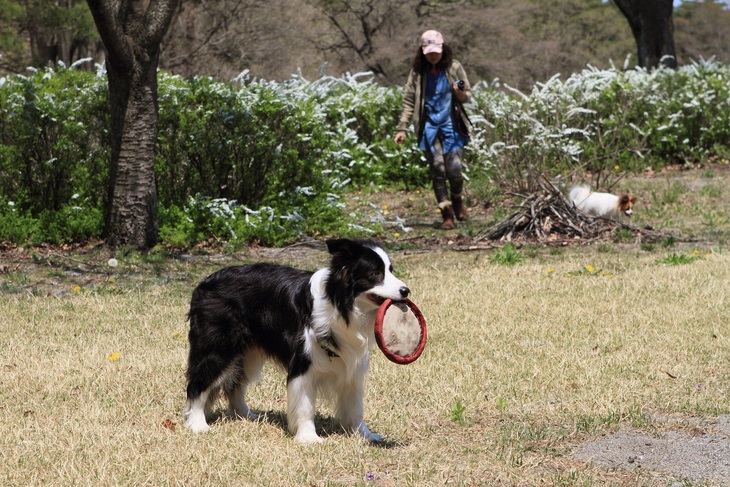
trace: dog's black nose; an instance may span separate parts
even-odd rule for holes
[[[399,289],[400,295],[401,293],[402,298],[407,298],[410,292],[409,288],[405,286],[403,286]]]

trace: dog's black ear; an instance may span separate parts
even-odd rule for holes
[[[328,239],[326,242],[329,253],[333,255],[355,259],[360,257],[365,253],[381,246],[378,242],[368,239],[355,239],[355,240],[343,238],[344,239]]]
[[[351,256],[359,255],[362,251],[363,245],[356,241],[348,239],[328,239],[326,242],[329,253],[333,255],[338,254],[345,254]]]
[[[331,273],[327,280],[325,285],[328,296],[331,296],[334,306],[335,305],[347,324],[349,324],[349,313],[352,308],[355,297],[354,294],[354,280],[351,263],[363,253],[364,248],[362,244],[356,241],[345,239],[330,239],[325,242],[332,257],[330,269]]]

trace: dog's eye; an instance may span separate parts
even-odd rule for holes
[[[368,272],[367,274],[361,275],[356,279],[364,283],[371,283],[381,281],[383,277],[382,273],[376,272]]]

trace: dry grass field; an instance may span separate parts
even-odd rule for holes
[[[572,458],[571,451],[585,441],[630,427],[654,434],[696,418],[712,419],[730,413],[730,254],[727,249],[730,186],[727,171],[662,180],[626,182],[635,191],[641,191],[645,212],[637,207],[639,221],[697,238],[697,242],[648,246],[629,242],[608,242],[588,247],[453,252],[446,248],[418,249],[392,244],[396,273],[413,288],[413,298],[428,320],[429,341],[422,357],[407,367],[388,362],[377,348],[373,351],[365,407],[369,427],[389,440],[379,448],[337,431],[324,404],[316,424],[326,440],[322,445],[300,446],[285,432],[285,381],[280,371],[267,367],[262,382],[249,390],[250,406],[267,414],[265,422],[218,421],[208,434],[194,435],[182,427],[181,413],[185,397],[184,369],[187,351],[185,314],[192,286],[217,267],[261,257],[313,269],[327,262],[323,252],[296,247],[288,251],[257,251],[203,258],[121,255],[118,268],[106,265],[109,255],[100,250],[77,255],[41,254],[30,260],[0,254],[0,428],[0,485],[245,485],[297,486],[352,485],[398,486],[453,485],[716,485],[712,477],[697,481],[659,471],[608,469]]]

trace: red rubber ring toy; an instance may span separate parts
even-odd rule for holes
[[[387,310],[393,302],[391,299],[386,299],[379,308],[376,315],[374,326],[375,336],[377,344],[383,353],[390,361],[400,364],[408,364],[416,360],[424,350],[427,339],[427,329],[425,319],[423,315],[416,305],[409,299],[405,299],[405,303],[415,315],[421,327],[421,336],[420,341],[414,352],[407,356],[398,355],[392,352],[387,348],[383,334],[383,322]]]

